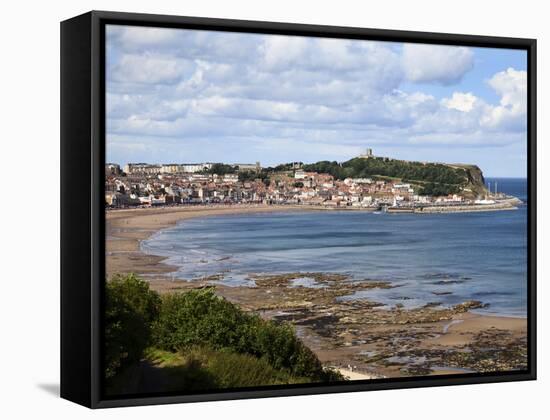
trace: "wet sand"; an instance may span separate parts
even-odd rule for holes
[[[305,273],[290,273],[286,275],[256,277],[256,287],[229,287],[217,284],[216,291],[245,310],[260,314],[266,318],[292,322],[296,326],[298,335],[318,356],[325,365],[346,370],[352,365],[354,374],[345,374],[352,379],[362,379],[386,377],[434,375],[521,369],[526,365],[526,345],[527,323],[525,318],[518,318],[481,315],[470,312],[471,302],[448,309],[427,307],[414,310],[406,310],[396,307],[389,310],[380,308],[376,302],[360,301],[338,301],[338,297],[358,288],[389,287],[388,283],[371,281],[353,285],[343,276],[318,273],[308,273],[325,284],[327,288],[291,287],[289,281]],[[176,269],[162,262],[164,258],[140,252],[139,242],[159,230],[172,226],[180,220],[217,215],[287,211],[320,211],[314,208],[299,206],[236,205],[232,206],[205,206],[119,210],[107,212],[106,265],[107,278],[116,273],[137,273],[150,281],[151,288],[161,293],[180,291],[217,283],[215,277],[191,282],[171,278],[170,273]]]

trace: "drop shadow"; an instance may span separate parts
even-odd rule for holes
[[[60,385],[57,383],[48,383],[46,384],[37,384],[37,387],[43,391],[53,396],[58,397],[60,396]]]

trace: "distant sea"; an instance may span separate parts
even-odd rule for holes
[[[168,263],[180,267],[173,277],[190,280],[213,274],[224,274],[223,283],[235,286],[252,283],[246,278],[250,274],[329,272],[349,274],[354,279],[387,280],[400,287],[390,289],[359,292],[343,299],[367,298],[382,303],[389,309],[399,303],[406,308],[418,307],[430,302],[452,305],[468,300],[478,300],[490,305],[478,312],[512,316],[526,316],[527,260],[527,187],[525,179],[487,178],[493,188],[496,180],[499,191],[518,197],[525,203],[516,211],[440,214],[375,214],[368,212],[331,211],[233,215],[200,218],[183,221],[176,226],[159,232],[141,244],[146,253],[168,257]],[[301,280],[302,284],[308,285],[308,278]]]

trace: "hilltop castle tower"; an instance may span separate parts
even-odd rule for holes
[[[365,153],[360,155],[359,157],[361,158],[365,158],[366,159],[374,157],[373,153],[371,148],[367,148],[365,151]]]

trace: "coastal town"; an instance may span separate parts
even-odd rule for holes
[[[513,209],[519,200],[499,192],[496,185],[486,188],[482,185],[483,192],[474,194],[467,186],[452,194],[423,194],[415,183],[379,176],[337,179],[332,174],[307,170],[307,165],[297,162],[264,169],[259,162],[230,164],[207,162],[194,163],[151,164],[147,163],[129,163],[123,166],[115,163],[105,164],[105,206],[109,209],[140,207],[212,204],[243,204],[298,205],[344,209],[362,209],[374,211],[405,212]],[[374,157],[370,148],[359,159],[389,159]]]

